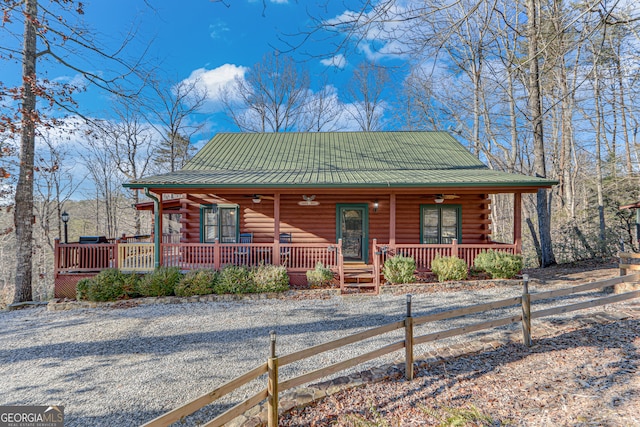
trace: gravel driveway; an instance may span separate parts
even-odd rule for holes
[[[0,405],[65,405],[65,426],[133,426],[141,424],[183,403],[211,390],[242,373],[266,361],[269,349],[269,330],[277,331],[277,353],[285,354],[376,326],[403,319],[405,311],[405,296],[339,296],[326,299],[274,299],[228,302],[147,305],[129,308],[105,308],[52,312],[39,308],[0,313]],[[494,288],[456,292],[418,294],[413,297],[413,316],[516,296],[520,294],[520,287],[499,286]],[[281,378],[339,361],[399,340],[403,331],[398,331],[390,336],[378,338],[338,351],[319,355],[305,363],[281,369]],[[470,323],[474,319],[467,318],[428,326],[424,333]],[[249,395],[250,388],[237,392],[232,398],[241,399]],[[371,364],[379,364],[401,357],[399,351],[383,361],[379,359]],[[215,406],[204,411],[205,417],[221,408]],[[263,381],[253,386],[253,391],[267,383]],[[416,350],[417,355],[430,347],[423,346]],[[494,312],[491,317],[507,315]],[[521,328],[517,323],[509,328]]]

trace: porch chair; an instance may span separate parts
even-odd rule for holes
[[[282,266],[287,266],[291,249],[290,247],[280,247],[280,258]],[[279,238],[279,243],[288,243],[288,244],[292,243],[292,233],[280,233]]]
[[[236,251],[236,256],[239,262],[242,260],[245,264],[249,264],[251,259],[251,250],[250,246],[239,246]],[[239,242],[237,243],[244,244],[249,244],[253,242],[253,233],[240,233],[239,238]]]

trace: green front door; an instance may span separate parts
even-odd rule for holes
[[[368,204],[337,204],[337,239],[342,239],[342,245],[343,257],[345,261],[356,262],[367,262],[368,258]]]

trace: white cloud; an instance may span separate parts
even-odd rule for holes
[[[406,56],[407,46],[403,37],[414,23],[407,23],[395,18],[403,16],[407,10],[403,2],[399,2],[385,11],[373,9],[365,13],[347,10],[333,18],[323,22],[336,31],[342,31],[344,35],[350,37],[352,41],[356,42],[359,50],[371,61],[377,61],[391,58],[395,59]]]
[[[226,23],[220,20],[218,20],[214,23],[210,24],[209,29],[210,33],[210,37],[213,39],[222,39],[225,34],[226,33],[230,31],[230,29]]]
[[[243,78],[245,74],[249,69],[248,67],[239,66],[232,64],[226,64],[211,70],[200,68],[193,71],[183,82],[187,84],[191,84],[195,83],[198,88],[207,93],[209,101],[206,107],[207,110],[215,111],[219,108],[218,104],[220,92],[225,86],[234,81],[235,77]]]
[[[337,68],[342,69],[347,65],[347,61],[344,55],[340,54],[337,55],[332,57],[333,58],[324,59],[320,61],[323,65],[328,66],[336,67]]]

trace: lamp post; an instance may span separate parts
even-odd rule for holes
[[[61,218],[64,225],[64,243],[67,244],[68,242],[68,228],[67,224],[69,220],[69,214],[65,211],[61,214]]]

